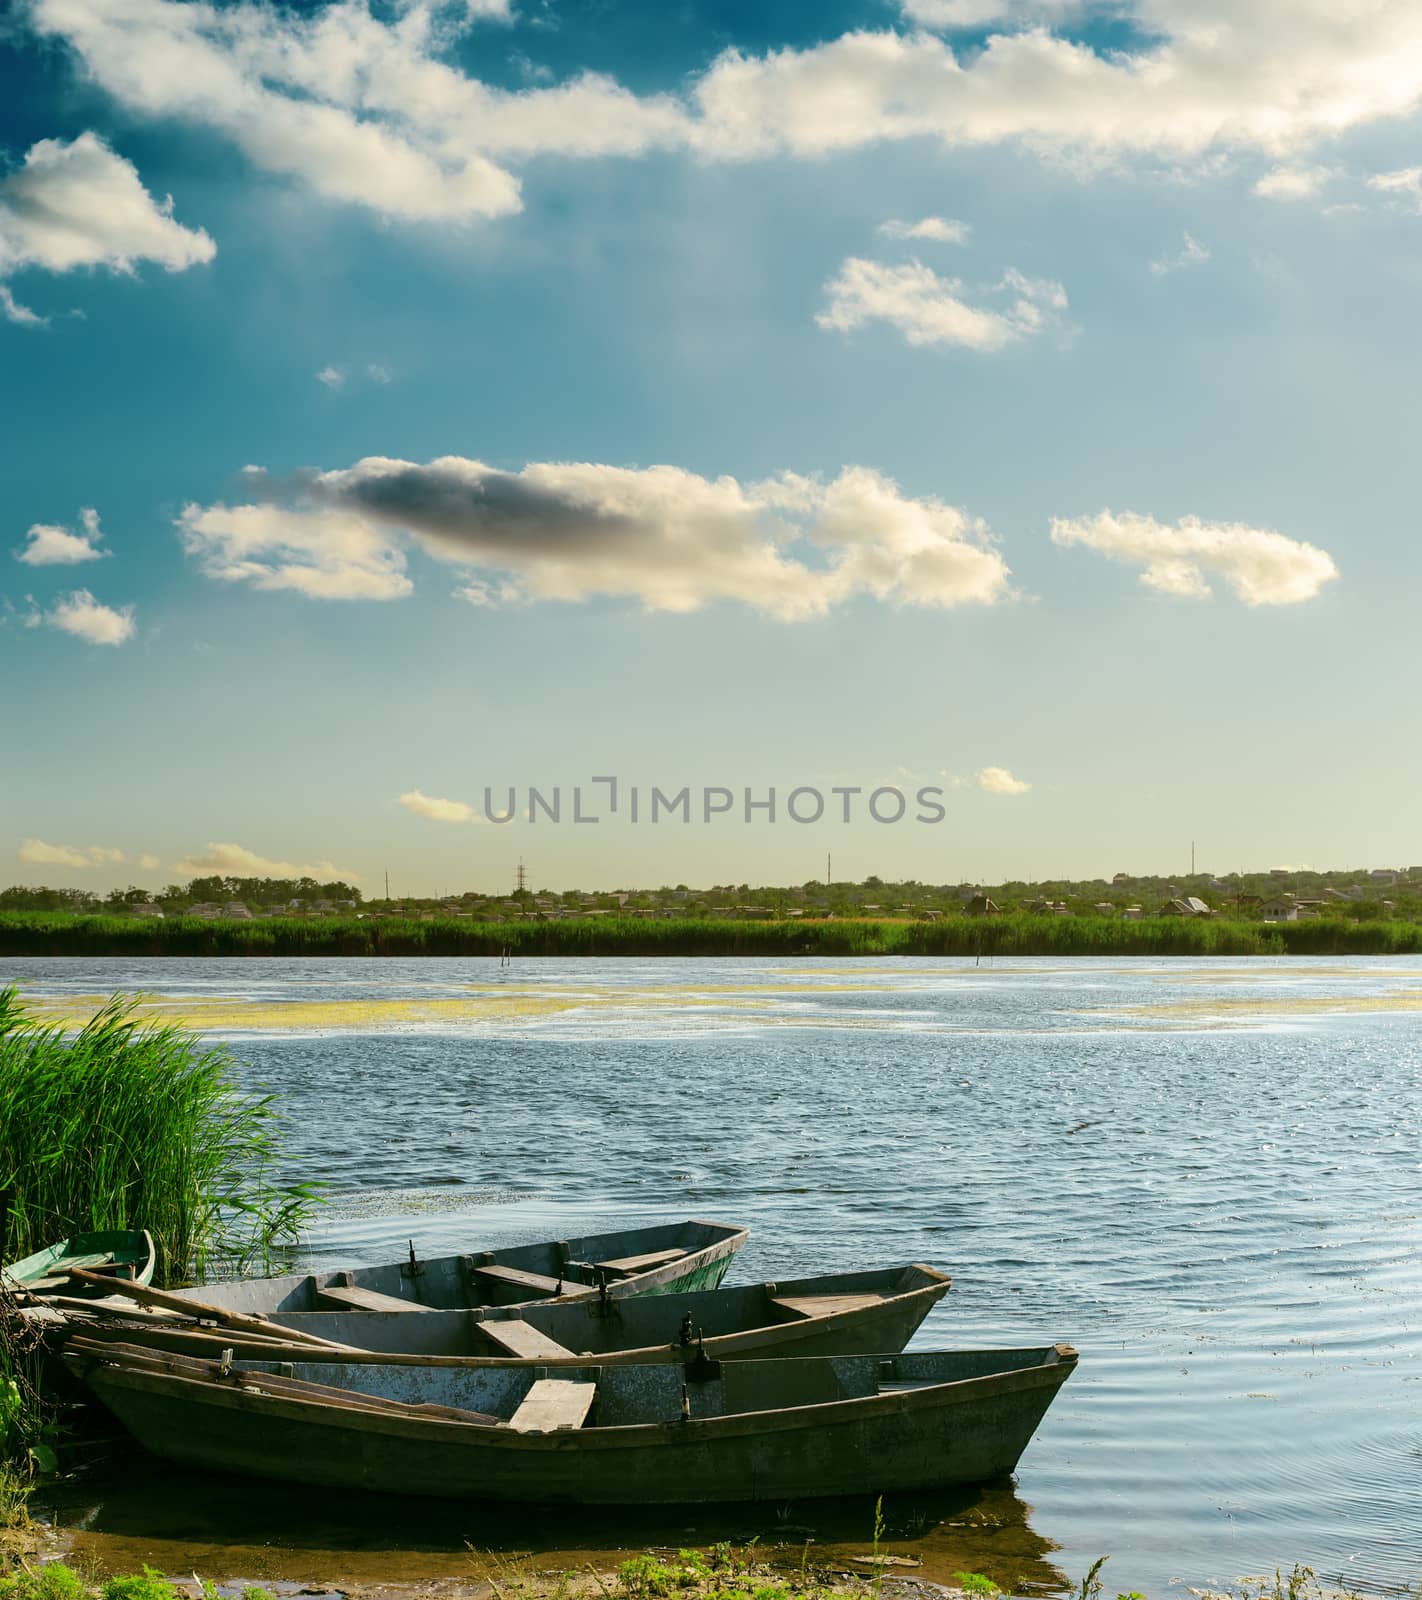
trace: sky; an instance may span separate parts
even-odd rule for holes
[[[0,732],[0,881],[105,889],[218,871],[348,877],[367,894],[509,889],[520,858],[534,887],[797,882],[820,876],[991,881],[1186,871],[1291,867],[1405,866],[1422,859],[1412,701],[1419,679],[1416,374],[1422,363],[1422,13],[1412,0],[734,0],[337,0],[12,0],[0,13]]]

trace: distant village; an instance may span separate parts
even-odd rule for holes
[[[511,874],[517,887],[504,895],[469,891],[430,897],[365,898],[352,884],[301,879],[206,877],[155,892],[133,887],[100,896],[89,891],[16,886],[0,891],[0,911],[35,911],[148,918],[185,917],[203,919],[329,918],[503,921],[622,917],[768,920],[852,918],[932,921],[946,916],[1022,914],[1101,917],[1134,920],[1157,916],[1284,922],[1321,918],[1422,920],[1422,866],[1324,871],[1281,869],[1252,874],[1189,874],[1173,878],[1116,873],[1110,880],[935,884],[868,877],[860,882],[808,881],[791,886],[712,885],[602,891],[530,889],[522,863]]]

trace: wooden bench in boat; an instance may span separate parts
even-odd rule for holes
[[[477,1324],[484,1335],[498,1347],[501,1353],[524,1359],[569,1357],[577,1354],[521,1319],[496,1320],[490,1319]]]
[[[882,1293],[869,1292],[865,1293],[828,1294],[773,1297],[770,1303],[797,1318],[811,1318],[864,1309],[884,1302],[886,1297]]]
[[[518,1291],[523,1298],[554,1297],[567,1290],[587,1287],[576,1283],[566,1283],[560,1279],[498,1264],[473,1267],[473,1277],[488,1287]]]
[[[315,1296],[319,1305],[362,1311],[401,1312],[424,1312],[434,1309],[421,1304],[361,1287],[334,1283],[318,1286]]]
[[[686,1255],[687,1250],[679,1248],[671,1248],[629,1257],[599,1262],[594,1265],[602,1270],[622,1276],[633,1275],[674,1261]]]
[[[539,1379],[534,1382],[509,1421],[510,1428],[522,1432],[541,1432],[580,1428],[588,1415],[596,1394],[596,1383],[556,1379]]]

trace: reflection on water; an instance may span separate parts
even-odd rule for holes
[[[238,1574],[256,1580],[317,1579],[356,1584],[474,1576],[488,1569],[490,1557],[531,1555],[534,1565],[567,1568],[591,1562],[604,1568],[643,1548],[754,1541],[772,1558],[798,1563],[807,1544],[812,1562],[840,1565],[872,1549],[874,1499],[830,1500],[786,1506],[659,1507],[636,1513],[597,1509],[482,1507],[262,1484],[216,1475],[193,1474],[138,1456],[88,1493],[72,1488],[51,1507],[56,1519],[73,1530],[73,1558],[113,1571],[139,1570],[145,1562],[169,1573]],[[1029,1527],[1026,1507],[1007,1484],[982,1490],[896,1496],[884,1504],[887,1527],[882,1549],[923,1560],[917,1576],[948,1583],[956,1571],[981,1571],[1018,1593],[1059,1592],[1067,1580],[1048,1558],[1053,1547]]]
[[[1211,1585],[1299,1559],[1354,1588],[1399,1586],[1415,1579],[1422,1542],[1422,1026],[1416,958],[1347,961],[999,962],[520,961],[502,977],[493,961],[0,961],[0,973],[65,1002],[122,987],[205,1004],[244,1062],[245,1080],[283,1093],[299,1175],[325,1178],[333,1198],[308,1247],[318,1263],[398,1258],[412,1235],[422,1255],[588,1232],[681,1214],[747,1222],[754,1231],[732,1281],[921,1259],[953,1273],[956,1287],[925,1324],[917,1344],[1073,1342],[1083,1358],[1022,1461],[1011,1504],[984,1494],[908,1540],[914,1551],[943,1540],[945,1569],[1011,1574],[953,1541],[1000,1539],[1026,1580],[1052,1586],[1046,1551],[1072,1580],[1108,1551],[1114,1588],[1158,1591],[1175,1578]],[[267,1525],[291,1498],[280,1490],[267,1513],[246,1511],[257,1491],[225,1485],[200,1514],[198,1480],[174,1490],[108,1490],[89,1537],[100,1550],[231,1544],[238,1522],[276,1561],[314,1548],[365,1549],[372,1539],[461,1560],[449,1508],[336,1516],[313,1509]],[[560,1511],[540,1547],[609,1543],[604,1512],[583,1533]],[[793,1520],[820,1528],[821,1508],[798,1506]],[[637,1547],[658,1539],[642,1521],[625,1538]],[[502,994],[501,1009],[463,1003]]]

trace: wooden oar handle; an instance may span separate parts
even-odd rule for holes
[[[204,1318],[213,1320],[226,1327],[267,1337],[273,1336],[273,1329],[279,1329],[278,1335],[284,1342],[306,1344],[334,1350],[348,1351],[354,1348],[301,1330],[288,1329],[259,1317],[244,1315],[227,1309],[134,1283],[120,1282],[82,1268],[69,1268],[69,1277],[146,1305],[179,1312],[195,1319]]]

